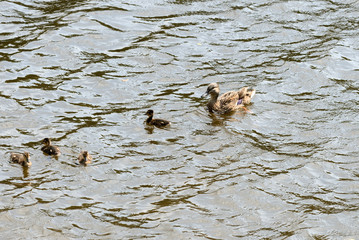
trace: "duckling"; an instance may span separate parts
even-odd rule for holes
[[[10,161],[17,163],[25,167],[28,167],[32,165],[32,164],[29,159],[30,159],[30,155],[29,152],[25,152],[23,153],[11,153],[10,156]]]
[[[160,119],[153,119],[154,111],[150,109],[150,110],[147,111],[145,115],[149,116],[148,117],[146,121],[147,124],[149,125],[153,125],[157,127],[164,127],[171,124],[170,123],[170,122],[166,120]]]
[[[92,156],[87,152],[89,151],[81,151],[81,152],[78,157],[79,163],[80,164],[81,164],[85,166],[87,166],[90,162],[91,164],[92,158]]]
[[[43,152],[44,153],[48,155],[59,156],[61,155],[60,149],[56,146],[51,145],[51,142],[49,138],[45,138],[42,140],[42,144],[44,144],[44,145],[41,149]]]
[[[219,85],[216,83],[211,83],[208,87],[206,92],[201,96],[203,97],[211,95],[211,97],[207,105],[209,112],[213,113],[215,111],[221,114],[229,113],[245,107],[243,106],[250,103],[255,93],[255,89],[249,89],[248,87],[244,87],[237,91],[230,91],[223,94],[218,98],[219,94]]]

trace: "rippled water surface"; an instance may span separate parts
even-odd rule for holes
[[[161,0],[139,1],[0,1],[0,157],[0,228],[2,239],[309,239],[359,239],[359,115],[359,2],[354,0],[242,1]],[[205,110],[207,100],[200,98],[210,82],[218,82],[222,92],[238,89],[244,86],[254,87],[257,91],[248,112],[241,111],[230,116],[211,115]],[[172,126],[162,129],[146,127],[144,113],[150,108],[155,111],[155,116],[171,120]],[[30,151],[33,166],[27,169],[8,162],[11,151]],[[42,154],[40,141],[47,136],[63,151],[58,160]],[[86,167],[76,165],[77,154],[85,148],[93,155],[93,163]]]

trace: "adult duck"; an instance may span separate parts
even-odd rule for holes
[[[219,97],[219,85],[216,83],[211,83],[207,88],[206,92],[201,96],[204,97],[209,95],[211,96],[209,101],[207,104],[208,109],[210,113],[216,112],[222,114],[224,114],[239,110],[239,109],[243,109],[245,105],[249,104],[255,93],[255,89],[249,89],[248,87],[244,87],[237,91],[230,91],[223,94]]]

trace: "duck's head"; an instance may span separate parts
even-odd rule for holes
[[[47,146],[51,144],[51,142],[49,138],[45,138],[40,142],[43,144]]]
[[[144,114],[150,117],[153,116],[154,112],[154,111],[150,109],[151,110],[149,110]]]
[[[219,92],[219,85],[216,83],[213,83],[209,84],[205,93],[201,96],[202,98],[208,96],[209,94],[213,95],[218,96]]]
[[[26,159],[27,162],[30,163],[30,156],[29,152],[24,152],[23,154]]]
[[[32,163],[30,161],[30,156],[29,152],[24,152],[23,154],[26,160],[26,163],[23,164],[23,166],[28,166],[28,167],[32,165]]]
[[[238,93],[242,104],[246,105],[250,103],[252,98],[254,97],[256,91],[254,90],[256,89],[245,87],[244,87],[240,89]]]
[[[85,159],[87,158],[89,154],[88,155],[88,151],[83,151],[82,154]]]

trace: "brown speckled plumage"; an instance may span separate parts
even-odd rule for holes
[[[224,114],[238,110],[251,102],[251,100],[255,93],[255,89],[249,89],[248,87],[244,87],[237,91],[230,91],[223,94],[219,97],[219,85],[216,83],[211,83],[208,87],[206,92],[201,96],[204,97],[208,95],[212,95],[207,105],[209,112],[217,112],[221,114]]]

